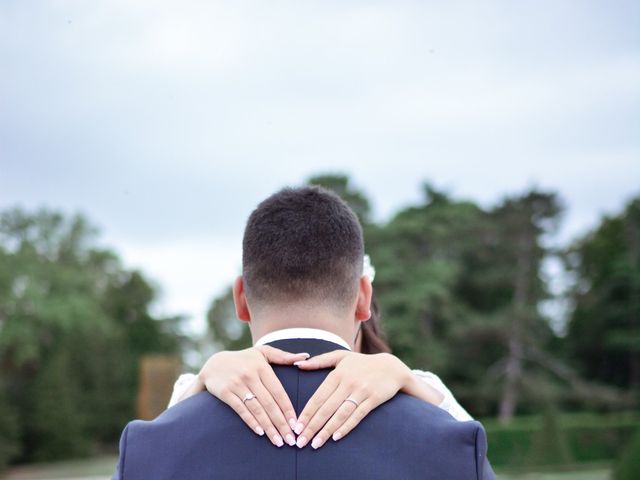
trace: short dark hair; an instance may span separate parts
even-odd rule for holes
[[[317,185],[297,188],[285,188],[262,201],[249,217],[244,231],[242,263],[245,288],[249,300],[268,303],[298,300],[316,300],[332,302],[343,307],[356,298],[358,281],[362,273],[364,246],[362,228],[355,213],[339,196]]]

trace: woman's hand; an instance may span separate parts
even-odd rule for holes
[[[395,356],[385,353],[372,355],[356,353],[343,350],[339,350],[294,363],[301,369],[308,370],[336,367],[327,377],[305,406],[294,429],[297,435],[297,447],[302,448],[312,439],[311,446],[315,449],[319,448],[330,438],[337,441],[345,436],[371,411],[394,396],[399,390],[436,405],[442,401],[442,395],[415,377],[407,366]]]
[[[259,435],[266,433],[274,445],[281,447],[285,442],[291,445],[296,445],[292,429],[296,423],[295,411],[282,385],[269,364],[290,365],[310,357],[307,353],[290,353],[268,346],[259,346],[240,351],[228,351],[216,353],[209,358],[199,373],[197,382],[186,394],[191,395],[205,389],[232,408],[253,431]]]

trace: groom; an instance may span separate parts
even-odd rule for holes
[[[373,411],[347,436],[339,442],[327,442],[322,449],[286,447],[277,449],[266,439],[251,433],[232,409],[205,391],[172,407],[151,422],[133,421],[123,431],[120,446],[120,459],[114,479],[126,480],[280,479],[383,479],[490,480],[495,478],[486,457],[486,434],[478,422],[458,422],[440,408],[400,393]],[[353,211],[336,195],[317,186],[282,190],[263,201],[249,216],[243,238],[243,275],[234,286],[237,316],[249,322],[254,341],[267,335],[270,345],[292,352],[308,352],[313,356],[353,345],[360,322],[370,317],[371,285],[362,274],[364,247],[361,227]],[[275,370],[298,414],[330,371],[302,371],[293,366],[274,366]],[[235,392],[242,401],[256,401],[251,392]],[[358,399],[347,399],[355,407]]]

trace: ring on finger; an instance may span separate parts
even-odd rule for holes
[[[242,400],[243,403],[245,403],[250,400],[257,398],[256,395],[251,392],[247,392],[244,396]]]
[[[354,404],[357,408],[359,406],[359,402],[353,398],[351,397],[347,397],[349,398],[345,399],[343,403],[346,402],[350,402]]]

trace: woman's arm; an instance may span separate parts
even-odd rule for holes
[[[472,421],[473,417],[460,405],[451,392],[445,385],[439,377],[433,373],[419,370],[411,370],[415,378],[439,392],[443,398],[438,407],[446,411],[458,421]]]
[[[204,390],[204,385],[199,384],[197,375],[189,373],[179,376],[174,385],[171,397],[167,408],[170,408],[181,401],[193,395],[194,394]]]

